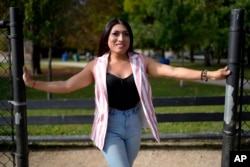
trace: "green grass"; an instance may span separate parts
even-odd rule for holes
[[[152,87],[152,93],[153,97],[167,97],[210,96],[223,96],[225,93],[225,88],[221,86],[217,86],[198,83],[195,82],[185,81],[183,87],[180,87],[180,81],[173,79],[154,78],[150,78],[150,82]],[[193,123],[188,122],[186,123],[180,122],[182,123],[159,123],[160,133],[183,133],[194,132],[215,131],[217,132],[222,130],[222,122],[199,122]],[[91,125],[50,125],[45,126],[29,126],[28,129],[30,135],[69,135],[90,134],[91,129]],[[157,107],[156,110],[157,113],[166,113],[171,112],[175,113],[190,112],[223,112],[223,106],[190,106],[186,107]],[[93,114],[94,110],[79,109],[74,110],[28,110],[28,115],[70,115],[89,114]],[[94,87],[92,84],[91,86],[75,92],[67,94],[52,94],[53,99],[81,99],[94,98]],[[64,80],[68,78],[74,74],[80,71],[80,69],[76,68],[69,69],[64,67],[56,67],[53,71],[54,80]],[[47,93],[27,88],[27,99],[46,99]],[[199,64],[188,65],[190,68],[201,69],[205,69]],[[46,80],[46,75],[42,75],[40,76],[36,76],[35,79]],[[44,68],[43,71],[47,73]],[[219,67],[213,67],[214,69]]]
[[[181,123],[159,123],[159,129],[160,133],[164,134],[171,133],[183,133],[202,132],[221,132],[223,128],[223,123],[221,122],[191,122],[193,123],[187,122],[183,122]],[[29,126],[28,127],[28,131],[29,135],[88,135],[90,134],[92,125],[47,125],[41,126],[31,125]],[[143,133],[152,133],[148,130]]]
[[[152,86],[152,91],[153,97],[180,97],[213,96],[224,96],[225,92],[225,87],[205,84],[188,81],[184,81],[183,87],[180,87],[180,81],[172,79],[154,78],[150,78],[150,82]],[[179,133],[202,132],[218,132],[222,130],[222,122],[183,122],[179,123],[159,123],[160,133]],[[91,125],[56,125],[36,126],[32,125],[28,126],[28,131],[29,135],[75,135],[90,134],[91,129]],[[177,113],[200,112],[224,112],[224,106],[186,106],[184,107],[156,107],[156,113]],[[41,115],[70,115],[89,114],[93,114],[93,110],[80,109],[64,110],[29,110],[29,108],[27,112],[28,116]],[[94,86],[90,84],[90,86],[81,90],[77,91],[67,94],[53,94],[52,97],[54,99],[85,99],[94,98]],[[64,80],[68,78],[74,74],[80,71],[82,69],[76,68],[62,67],[56,66],[53,69],[53,80]],[[27,98],[28,100],[35,99],[41,99],[45,100],[47,97],[47,93],[35,90],[27,87],[26,90]],[[185,67],[196,69],[206,69],[201,63],[189,63],[185,62]],[[43,74],[38,76],[34,76],[34,79],[43,80],[47,80],[47,71],[45,66],[42,66]],[[207,68],[209,70],[214,70],[222,67],[225,65],[217,65]],[[246,74],[249,75],[250,73],[248,67]],[[171,65],[178,66],[179,64],[177,63]]]
[[[150,82],[152,87],[152,96],[155,97],[172,97],[203,96],[220,96],[225,94],[225,87],[221,86],[216,86],[212,85],[204,84],[188,81],[184,81],[184,84],[182,88],[180,85],[180,81],[172,79],[152,78],[150,78]],[[95,86],[91,85],[89,87],[67,94],[52,94],[52,98],[55,99],[81,99],[94,98],[94,87]],[[47,93],[45,92],[35,90],[27,87],[26,89],[27,93],[27,99],[46,99],[47,97]]]
[[[181,122],[176,123],[159,123],[159,129],[161,133],[180,133],[201,132],[220,132],[222,129],[222,122],[185,122],[187,123]],[[28,127],[28,131],[30,135],[86,135],[90,134],[91,129],[91,125],[41,125],[39,126],[33,125]],[[157,113],[188,113],[193,112],[191,113],[200,112],[223,112],[224,106],[187,106],[189,107],[183,106],[185,107],[155,107]],[[28,110],[28,115],[31,116],[38,115],[42,116],[53,115],[80,115],[93,114],[94,110],[90,109],[79,109],[69,110],[71,109],[63,110],[52,110],[49,109],[45,110]],[[148,130],[144,133],[150,133]]]
[[[155,78],[150,78],[150,82],[152,87],[152,93],[153,97],[169,97],[204,96],[220,96],[225,94],[225,88],[221,86],[217,86],[205,84],[198,83],[190,81],[184,81],[184,86],[180,87],[180,80],[171,79]],[[94,98],[94,87],[92,84],[91,86],[68,94],[53,94],[52,97],[54,99],[74,99]],[[64,80],[70,77],[82,69],[74,67],[70,67],[54,66],[53,69],[53,80]],[[214,64],[213,66],[209,67],[205,67],[202,62],[198,62],[194,63],[184,62],[184,66],[189,68],[201,70],[202,69],[215,70],[221,68],[225,66],[225,64],[218,65]],[[27,88],[27,99],[47,99],[47,93],[31,89],[32,88]],[[47,66],[42,65],[43,74],[38,76],[34,76],[34,79],[43,80],[47,81]],[[250,78],[250,68],[245,68],[245,78]],[[175,66],[179,66],[181,64],[176,62],[171,64],[171,65]]]
[[[183,87],[180,86],[180,82],[179,80],[162,78],[149,78],[152,88],[152,93],[153,97],[173,97],[196,96],[216,96],[224,95],[226,89],[222,86],[217,86],[205,84],[189,81],[184,81]],[[90,98],[94,98],[94,85],[91,85],[86,88],[67,94],[52,94],[52,98],[55,99],[76,99],[81,98],[79,99]],[[72,73],[69,72],[67,68],[66,72],[62,67],[57,67],[55,70],[57,75],[53,77],[53,80],[64,80],[68,78],[74,74],[80,71],[80,69],[72,69]],[[26,88],[27,94],[27,99],[46,99],[47,97],[47,93],[29,88],[29,87]],[[35,76],[34,79],[43,80],[47,81],[46,75],[46,71],[43,75],[39,76]],[[61,74],[57,74],[59,73],[60,70]]]

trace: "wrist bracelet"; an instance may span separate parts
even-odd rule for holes
[[[207,74],[207,70],[206,69],[202,71],[201,74],[201,81],[208,81]]]
[[[36,84],[36,80],[34,80],[32,84],[32,88],[34,88]]]

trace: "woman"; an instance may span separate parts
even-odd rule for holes
[[[95,81],[95,99],[96,103],[95,116],[91,136],[94,143],[101,151],[110,167],[131,167],[138,153],[140,146],[142,128],[150,128],[157,142],[160,141],[156,117],[151,98],[151,88],[148,80],[148,76],[155,77],[160,77],[173,78],[185,80],[202,80],[207,81],[208,79],[217,80],[225,79],[231,72],[225,68],[214,71],[201,71],[178,67],[174,67],[162,64],[148,57],[145,57],[133,51],[133,36],[131,28],[128,23],[120,19],[114,19],[107,23],[100,40],[98,55],[95,59],[88,63],[84,69],[77,74],[65,81],[54,81],[50,82],[40,81],[36,81],[31,78],[25,67],[24,68],[23,79],[26,85],[35,89],[53,93],[68,93],[86,87]]]

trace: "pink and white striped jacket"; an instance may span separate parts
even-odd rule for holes
[[[108,102],[108,98],[106,84],[106,77],[108,61],[109,53],[107,53],[102,56],[95,59],[96,62],[94,71],[95,85],[95,100],[96,106],[95,111],[95,115],[92,129],[91,138],[97,147],[102,150],[104,145],[107,127],[108,121],[108,113],[109,109]],[[150,128],[157,142],[160,142],[160,140],[155,111],[152,102],[151,87],[147,77],[144,60],[143,56],[138,54],[130,53],[129,58],[137,89],[140,97],[141,107],[143,111],[140,112],[141,116],[140,114],[143,129],[144,128]]]

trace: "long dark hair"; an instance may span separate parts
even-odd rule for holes
[[[130,26],[125,20],[119,19],[114,19],[110,21],[106,24],[106,25],[102,33],[102,35],[100,39],[99,45],[98,54],[97,56],[99,57],[101,56],[110,50],[108,46],[108,38],[110,34],[111,30],[112,29],[114,25],[119,24],[120,24],[124,25],[127,29],[129,34],[130,40],[130,45],[128,51],[129,52],[134,52],[133,49],[133,35],[132,30]]]

